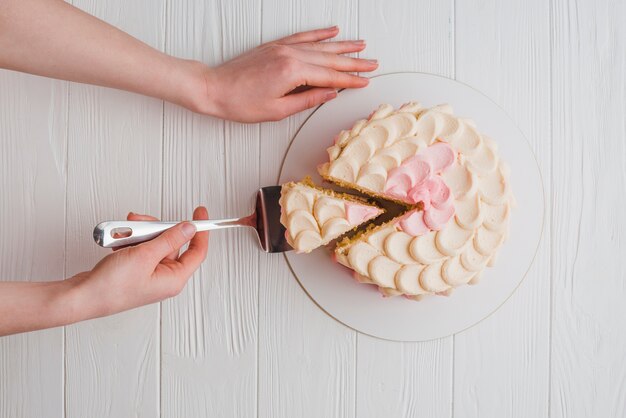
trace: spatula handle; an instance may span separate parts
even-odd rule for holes
[[[94,228],[93,235],[94,241],[99,245],[105,248],[112,248],[137,244],[143,242],[148,241],[158,236],[166,230],[176,225],[179,222],[159,221],[106,221],[100,223]],[[195,225],[198,231],[206,231],[244,226],[256,227],[256,218],[254,214],[246,217],[216,220],[210,220],[188,221]]]

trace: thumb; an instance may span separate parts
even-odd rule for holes
[[[330,88],[323,88],[315,87],[299,93],[286,95],[280,99],[285,107],[285,112],[290,115],[319,105],[337,97],[337,90]]]
[[[181,247],[191,240],[196,232],[196,226],[189,222],[182,222],[167,230],[155,239],[144,244],[146,250],[150,252],[153,256],[157,257],[159,261],[165,258],[170,254],[179,251]]]

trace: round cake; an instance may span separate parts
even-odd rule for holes
[[[510,211],[514,201],[508,179],[508,169],[498,156],[496,142],[478,132],[472,120],[456,117],[449,105],[442,105],[427,109],[416,103],[408,103],[395,110],[391,105],[382,105],[366,119],[357,121],[351,129],[340,132],[328,150],[329,160],[317,169],[325,180],[375,197],[397,202],[406,208],[401,215],[384,224],[373,227],[339,243],[335,250],[337,261],[354,270],[357,280],[378,286],[384,295],[404,295],[415,300],[429,294],[447,295],[456,287],[477,282],[483,269],[495,262],[497,252],[508,235]]]

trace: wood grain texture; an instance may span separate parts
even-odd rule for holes
[[[166,52],[214,65],[260,43],[302,30],[339,24],[342,38],[365,38],[369,46],[361,56],[380,59],[379,73],[420,70],[457,78],[488,94],[512,116],[532,144],[542,171],[548,208],[542,242],[535,263],[518,291],[497,313],[458,336],[425,343],[394,343],[360,335],[330,318],[314,304],[295,280],[282,255],[260,254],[251,231],[221,231],[211,234],[210,255],[180,296],[164,303],[69,327],[0,338],[0,417],[207,417],[412,417],[626,417],[626,277],[622,265],[626,227],[622,217],[626,179],[626,80],[626,5],[618,0],[447,1],[301,0],[131,0],[77,0],[76,5]],[[212,217],[245,215],[251,208],[256,188],[276,183],[285,150],[310,111],[277,123],[241,125],[192,114],[184,109],[131,94],[0,71],[0,278],[4,280],[53,280],[91,268],[105,253],[91,243],[92,225],[106,218],[123,218],[130,209],[174,219],[189,218],[195,205],[206,204]]]
[[[0,201],[0,280],[23,280],[40,281],[59,280],[64,276],[65,193],[66,167],[67,83],[1,70],[0,75],[0,190],[2,194]],[[60,416],[63,412],[63,328],[59,328],[0,338],[0,417],[23,417]]]
[[[256,382],[258,257],[260,250],[251,230],[229,230],[211,233],[209,257],[179,297],[163,303],[162,348],[163,357],[162,378],[162,415],[176,417],[235,416],[247,417],[256,415]],[[196,115],[168,104],[165,109],[165,128],[163,212],[165,217],[174,219],[189,218],[195,205],[205,204],[212,218],[243,216],[251,213],[259,182],[259,125],[244,125]],[[168,19],[167,51],[172,54],[201,60],[212,66],[260,43],[260,2],[198,0],[171,4]]]
[[[259,321],[259,373],[258,400],[260,417],[353,417],[355,413],[355,343],[356,333],[335,321],[318,308],[304,292],[290,271],[282,254],[260,256]],[[314,2],[303,0],[265,0],[263,4],[262,28],[264,43],[296,32],[339,24],[342,39],[357,39],[357,1],[340,2],[329,0]],[[276,184],[284,155],[297,130],[312,111],[307,111],[278,123],[268,123],[261,126],[261,165],[260,177],[262,185]],[[331,138],[320,138],[320,147],[324,145]]]
[[[83,85],[72,85],[70,89],[70,109],[68,133],[67,247],[66,262],[68,276],[89,269],[108,251],[96,247],[91,237],[92,228],[97,222],[107,219],[124,219],[129,211],[160,215],[161,190],[162,102],[124,92]],[[158,414],[159,398],[159,305],[152,305],[110,317],[81,323],[67,328],[66,349],[66,413],[68,417],[115,417],[130,416],[153,417]],[[162,50],[164,39],[164,1],[151,2],[149,8],[138,2],[79,0],[74,4]]]
[[[452,412],[452,370],[453,349],[451,337],[423,343],[402,343],[383,341],[364,335],[358,335],[357,386],[357,417],[409,417],[413,416],[450,417]],[[427,1],[406,2],[402,7],[389,7],[389,4],[372,0],[361,0],[359,6],[359,36],[367,40],[368,46],[364,55],[378,59],[381,65],[376,74],[404,71],[423,71],[451,77],[454,71],[453,10],[451,2]],[[402,45],[396,45],[399,39]]]
[[[552,115],[553,155],[552,260],[553,264],[550,417],[626,417],[626,285],[626,273],[623,266],[626,237],[626,222],[623,217],[626,176],[624,165],[626,158],[626,30],[624,26],[626,4],[622,1],[572,1],[554,0],[552,4]]]
[[[534,262],[525,280],[515,293],[497,312],[474,327],[455,336],[455,358],[454,395],[455,415],[466,417],[500,416],[513,417],[539,417],[548,415],[550,286],[550,219],[547,213],[541,244]],[[550,81],[549,4],[542,1],[515,1],[504,4],[494,1],[457,2],[456,14],[456,78],[480,90],[505,109],[529,140],[536,156],[543,176],[547,208],[550,204],[551,186]],[[520,201],[516,211],[523,211],[524,203]],[[505,142],[508,138],[493,138]]]

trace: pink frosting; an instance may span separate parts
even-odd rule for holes
[[[424,221],[423,213],[416,210],[412,210],[401,218],[398,222],[403,231],[413,236],[418,236],[426,233],[430,230]]]
[[[412,204],[423,203],[424,211],[415,210],[408,213],[399,220],[400,227],[409,234],[415,236],[421,235],[431,230],[441,230],[455,213],[450,189],[440,175],[455,162],[455,153],[447,143],[439,142],[403,161],[400,166],[390,170],[385,186],[385,192],[390,196]]]
[[[373,218],[379,214],[379,210],[377,208],[349,202],[346,202],[345,205],[346,214],[346,218],[349,224],[354,226],[362,223],[369,219]]]

